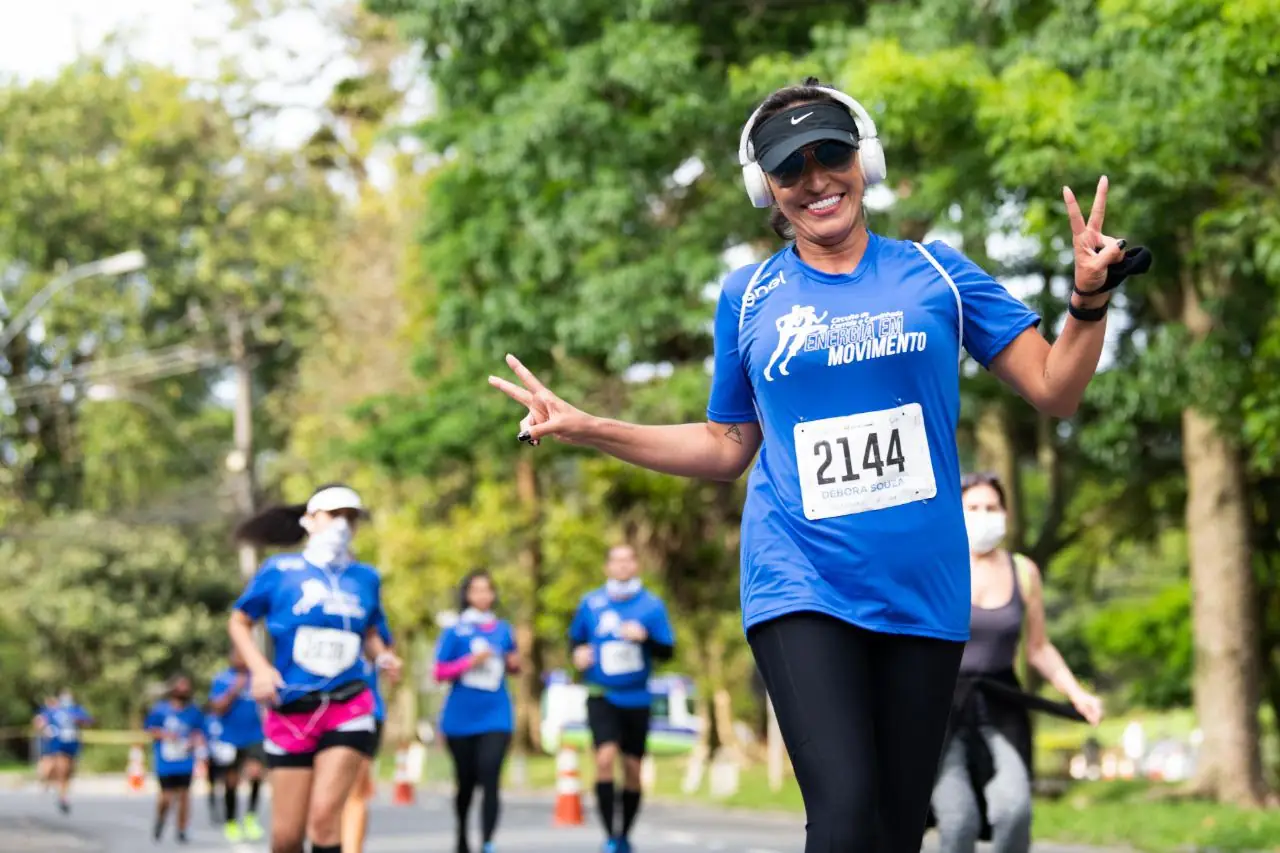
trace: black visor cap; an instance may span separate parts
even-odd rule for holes
[[[765,172],[773,171],[791,154],[807,145],[826,140],[836,141],[858,147],[858,129],[855,120],[843,106],[830,103],[816,102],[798,106],[774,115],[753,129],[751,136],[756,161]]]

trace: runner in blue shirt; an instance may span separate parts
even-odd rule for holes
[[[240,525],[238,539],[262,546],[306,544],[301,552],[269,557],[234,606],[228,633],[250,670],[250,687],[254,700],[269,705],[264,722],[265,748],[273,793],[271,844],[275,850],[299,850],[309,833],[312,853],[340,853],[340,819],[350,789],[375,750],[374,699],[363,673],[365,655],[392,679],[399,675],[400,661],[381,640],[379,627],[382,622],[381,579],[373,567],[354,560],[350,548],[355,528],[366,515],[360,496],[349,487],[337,484],[320,487],[305,504],[271,508]],[[274,661],[269,661],[253,642],[252,626],[262,619],[274,646]]]
[[[1052,346],[1037,332],[1038,317],[964,255],[939,241],[922,245],[870,233],[862,200],[867,187],[885,180],[885,157],[871,117],[851,97],[811,80],[772,93],[743,126],[739,155],[748,196],[756,207],[772,207],[775,230],[790,242],[766,260],[730,273],[721,290],[714,326],[714,376],[705,423],[644,427],[589,415],[556,396],[513,356],[506,360],[523,385],[492,376],[489,382],[528,409],[517,438],[530,443],[551,435],[656,471],[725,481],[737,479],[760,453],[749,478],[741,531],[741,593],[744,628],[768,689],[807,804],[807,853],[874,849],[887,853],[918,853],[969,618],[969,565],[955,433],[960,406],[958,368],[963,350],[1044,413],[1062,418],[1073,414],[1099,362],[1111,289],[1150,266],[1150,253],[1102,234],[1107,182],[1102,179],[1087,223],[1070,189],[1063,189],[1074,246],[1075,283],[1065,324]]]
[[[375,778],[375,765],[382,741],[386,715],[386,703],[378,680],[379,670],[374,662],[365,657],[363,661],[363,677],[374,697],[374,718],[376,723],[373,755],[358,774],[343,809],[341,832],[343,853],[362,853],[367,835],[370,804],[376,793]],[[382,641],[387,649],[394,649],[393,638],[384,615],[377,628]]]
[[[230,653],[229,666],[214,676],[210,686],[209,713],[210,797],[214,797],[215,782],[222,782],[224,798],[224,834],[229,842],[236,843],[245,839],[255,841],[261,839],[263,833],[257,814],[265,761],[264,738],[261,708],[252,696],[250,688],[250,673],[242,655],[233,648]],[[243,777],[250,785],[248,807],[242,823],[238,819],[238,787]]]
[[[34,725],[44,736],[43,743],[51,757],[49,768],[49,780],[58,787],[58,809],[65,814],[70,812],[69,789],[75,769],[81,745],[80,729],[94,725],[94,719],[83,707],[76,703],[69,688],[64,688],[55,703],[47,705],[37,714]]]
[[[573,662],[588,684],[587,714],[595,751],[597,804],[606,834],[605,853],[630,853],[630,836],[641,802],[641,766],[646,750],[651,714],[652,697],[648,685],[655,661],[669,660],[674,654],[674,633],[663,601],[643,586],[634,549],[623,543],[609,549],[606,565],[607,583],[583,597],[569,628]],[[615,770],[619,753],[623,756],[622,824],[619,831],[614,824]]]
[[[511,624],[494,616],[498,596],[491,576],[481,569],[465,575],[459,586],[458,601],[459,621],[445,630],[437,643],[435,677],[439,683],[453,683],[441,713],[440,727],[453,761],[456,781],[455,808],[458,853],[471,853],[466,828],[475,787],[481,787],[483,794],[481,821],[483,853],[493,853],[493,841],[499,817],[501,772],[514,727],[512,702],[506,685],[506,675],[520,672],[520,661]]]
[[[144,727],[152,737],[155,770],[160,788],[153,834],[155,840],[160,840],[168,812],[175,798],[177,802],[176,838],[179,842],[186,843],[190,806],[189,790],[195,766],[196,752],[204,743],[205,716],[192,702],[193,689],[190,678],[178,676],[171,680],[167,698],[156,703],[145,718]]]

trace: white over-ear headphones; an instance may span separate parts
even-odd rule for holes
[[[865,109],[849,95],[828,86],[815,86],[851,110],[859,131],[859,146],[858,157],[866,185],[871,186],[883,182],[886,176],[886,167],[883,149],[878,139],[875,123]],[[756,208],[767,208],[773,204],[773,195],[764,172],[755,160],[755,153],[750,136],[761,108],[757,107],[743,127],[740,141],[739,160],[742,167],[744,184],[748,195]]]

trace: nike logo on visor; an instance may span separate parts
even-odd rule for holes
[[[807,118],[814,113],[810,112],[802,116],[796,117],[791,117],[790,122],[793,126],[797,124]]]

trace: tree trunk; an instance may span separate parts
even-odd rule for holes
[[[992,401],[984,405],[979,416],[976,430],[977,460],[980,469],[995,474],[999,479],[1006,493],[1008,520],[1008,533],[1005,544],[1012,550],[1021,550],[1024,540],[1024,516],[1018,479],[1017,453],[1012,433],[1012,423],[1006,407],[1001,403]]]
[[[527,524],[520,556],[521,567],[528,581],[529,594],[521,611],[519,623],[516,628],[516,640],[522,664],[517,701],[516,740],[517,749],[527,752],[541,751],[541,711],[540,706],[544,660],[542,644],[536,632],[539,610],[538,590],[543,586],[543,556],[541,544],[541,515],[536,471],[531,454],[521,454],[516,463],[516,479],[517,491]]]
[[[1195,655],[1194,696],[1198,721],[1204,735],[1194,787],[1225,802],[1254,807],[1262,802],[1265,788],[1260,755],[1259,692],[1259,630],[1256,606],[1256,585],[1251,558],[1248,498],[1240,449],[1210,416],[1190,407],[1182,413],[1182,448],[1187,480],[1186,522],[1191,572],[1193,632]],[[1196,339],[1204,339],[1213,325],[1190,282],[1183,283],[1183,321]]]

